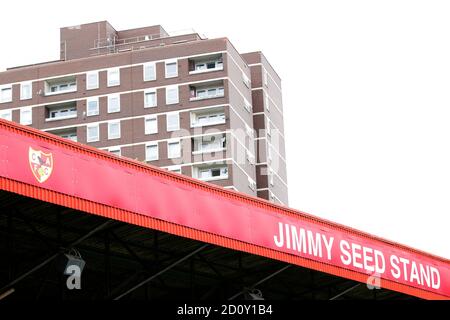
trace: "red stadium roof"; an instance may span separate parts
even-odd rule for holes
[[[439,257],[289,208],[271,203],[262,199],[225,189],[133,160],[115,156],[110,153],[4,120],[0,120],[0,188],[17,194],[120,221],[278,260],[364,283],[374,274],[381,279],[380,287],[427,299],[450,299],[450,260]]]

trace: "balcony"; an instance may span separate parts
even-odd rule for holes
[[[70,76],[66,77],[63,77],[54,79],[50,79],[46,81],[45,82],[45,95],[48,96],[67,93],[74,92],[78,91],[77,90],[76,77],[74,76]]]
[[[224,88],[223,81],[216,81],[214,82],[206,83],[195,85],[190,85],[190,101],[197,101],[207,99],[221,98],[224,97]]]
[[[47,106],[46,109],[46,122],[53,121],[69,119],[76,118],[77,116],[77,111],[76,102],[69,102],[69,103]]]
[[[193,177],[203,181],[214,181],[219,180],[228,179],[228,168],[226,164],[215,164],[213,165],[204,165],[194,166],[193,169]]]
[[[191,58],[188,60],[189,64],[189,73],[190,75],[203,73],[223,70],[223,59],[222,54],[215,54],[217,55],[204,56],[195,58]]]
[[[77,129],[75,128],[69,128],[71,129],[57,130],[54,131],[50,131],[48,132],[58,136],[72,141],[77,142]]]
[[[217,135],[212,135],[204,136],[192,139],[192,143],[193,149],[192,154],[194,155],[224,151],[226,148],[226,138],[224,134]]]
[[[226,120],[224,107],[220,107],[216,108],[212,108],[195,111],[191,112],[191,128],[198,127],[209,126],[213,125],[217,125],[226,123]]]

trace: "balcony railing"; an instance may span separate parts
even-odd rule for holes
[[[158,46],[160,42],[156,41],[156,44],[152,44],[153,40],[160,40],[169,38],[185,36],[180,42],[199,40],[207,39],[204,35],[198,33],[192,29],[182,29],[184,30],[172,31],[164,34],[158,33],[139,36],[121,39],[117,39],[116,37],[99,39],[95,40],[94,47],[89,49],[91,51],[96,51],[91,55],[99,55],[127,51],[131,51],[145,49]],[[177,41],[173,42],[177,44]]]
[[[214,88],[196,89],[195,94],[196,95],[192,97],[191,96],[190,101],[195,101],[207,99],[219,98],[224,97],[224,88],[222,87],[217,87],[219,88]]]

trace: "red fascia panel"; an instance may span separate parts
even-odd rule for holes
[[[1,188],[13,192],[37,199],[110,218],[210,243],[267,257],[362,282],[366,282],[368,275],[349,268],[344,268],[333,262],[324,263],[323,259],[314,259],[274,249],[273,243],[259,242],[265,245],[252,244],[249,234],[233,234],[228,232],[234,227],[235,221],[226,221],[226,214],[221,213],[219,224],[213,219],[210,225],[212,232],[207,228],[200,229],[192,227],[192,222],[185,219],[194,220],[196,215],[211,218],[203,212],[196,212],[177,216],[178,211],[167,217],[161,208],[151,208],[151,213],[163,212],[162,216],[149,216],[146,211],[139,213],[136,209],[135,193],[130,193],[130,199],[121,199],[125,201],[132,200],[128,206],[134,210],[125,210],[126,205],[119,203],[110,204],[111,199],[96,201],[89,200],[89,195],[77,196],[78,190],[73,190],[74,185],[98,182],[94,178],[84,181],[84,177],[71,177],[67,174],[58,173],[58,164],[69,170],[86,173],[95,163],[97,158],[100,165],[96,170],[107,170],[106,174],[123,175],[124,181],[131,177],[145,175],[143,183],[158,179],[170,186],[168,193],[180,186],[191,191],[197,191],[193,195],[203,194],[209,196],[203,198],[207,203],[209,198],[219,197],[230,200],[220,203],[234,210],[241,210],[244,215],[233,216],[245,223],[245,215],[260,218],[255,212],[272,219],[276,217],[285,222],[309,225],[310,229],[321,230],[329,228],[329,232],[347,240],[357,237],[360,241],[365,239],[375,246],[387,251],[396,250],[420,260],[427,260],[433,265],[440,265],[443,271],[445,286],[448,280],[449,261],[408,247],[384,240],[380,238],[291,209],[273,204],[264,200],[228,190],[179,175],[135,161],[116,157],[106,152],[66,140],[43,132],[6,121],[0,121],[0,136],[3,140],[0,151],[0,166]],[[41,148],[46,152],[53,152],[55,159],[54,173],[47,183],[40,184],[35,181],[30,171],[23,170],[29,163],[17,155],[28,151],[28,144],[34,148]],[[427,299],[448,299],[450,295],[445,287],[443,292],[433,292],[391,279],[382,278],[381,283],[382,287]],[[246,233],[258,233],[266,230],[267,221],[261,224],[262,228],[250,230]],[[190,201],[182,191],[174,194],[181,197],[177,201]],[[176,208],[183,212],[183,207],[165,207],[165,211]],[[269,233],[276,234],[276,226],[269,225],[269,229],[275,227]],[[220,230],[228,231],[226,237]],[[102,187],[109,186],[106,180]],[[67,190],[59,193],[58,188]],[[242,211],[240,207],[245,207],[247,211]],[[250,240],[240,242],[241,238]],[[205,206],[205,211],[212,207]],[[231,203],[240,205],[232,207]],[[73,155],[67,159],[67,154]],[[96,177],[101,180],[102,176]]]
[[[257,255],[322,272],[363,283],[367,282],[367,275],[307,259],[289,254],[231,239],[214,234],[196,230],[176,224],[145,216],[93,202],[62,194],[49,190],[0,177],[0,189],[50,203],[89,213],[127,223],[172,234],[191,239]],[[448,300],[448,297],[395,282],[389,280],[381,279],[380,286],[384,288],[425,299],[436,300]]]

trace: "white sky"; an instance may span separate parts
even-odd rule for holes
[[[450,30],[450,3],[446,1],[400,1],[392,0],[362,1],[219,1],[82,1],[61,3],[42,1],[8,1],[2,4],[0,15],[0,68],[59,59],[59,27],[107,20],[118,30],[160,24],[168,31],[192,28],[210,38],[227,36],[241,52],[261,50],[282,77],[287,148],[289,195],[291,207],[423,250],[450,258]]]

